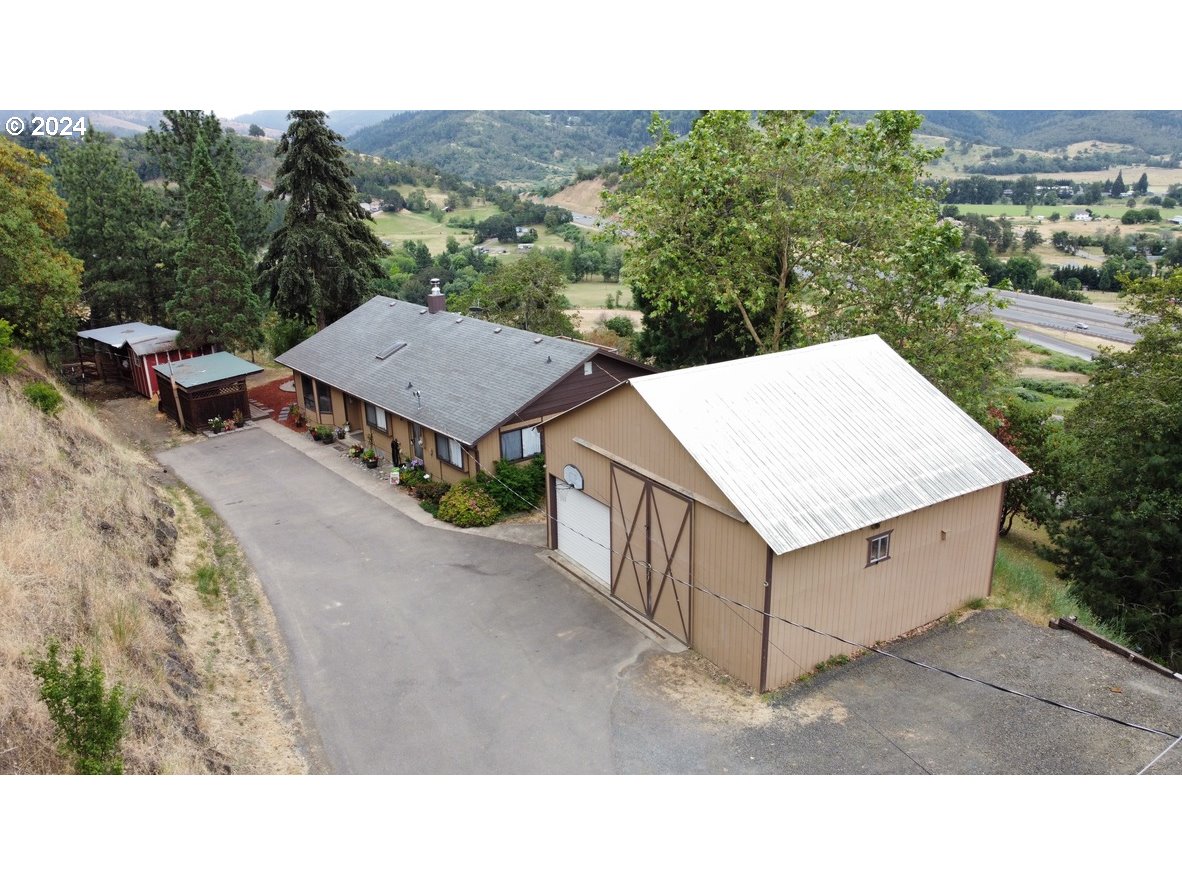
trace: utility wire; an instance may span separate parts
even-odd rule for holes
[[[1156,763],[1164,757],[1182,741],[1182,735],[1174,740],[1171,744],[1160,753],[1149,763],[1136,774],[1141,775],[1147,771]]]
[[[705,594],[731,606],[741,608],[761,617],[765,617],[829,639],[951,677],[1061,709],[1093,717],[1141,731],[1177,740],[1182,736],[1065,703],[1013,689],[988,681],[961,674],[945,668],[929,664],[842,637],[757,608],[706,588],[680,579],[670,573],[665,573],[668,579],[693,591]],[[503,487],[524,502],[530,509],[541,513],[558,525],[623,559],[647,569],[652,565],[628,556],[626,552],[619,552],[550,515],[503,482],[497,479],[495,474],[489,474]],[[473,460],[480,470],[485,470],[473,454]]]

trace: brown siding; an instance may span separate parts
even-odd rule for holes
[[[877,528],[858,531],[775,558],[773,565],[772,613],[867,645],[891,639],[953,611],[970,600],[987,596],[996,543],[997,515],[1002,486],[994,486],[883,523]],[[767,689],[781,686],[834,655],[852,653],[849,646],[773,620],[771,624]],[[892,530],[889,560],[866,567],[868,537]]]
[[[694,592],[692,603],[691,646],[749,686],[758,685],[762,644],[762,616],[767,546],[750,527],[698,501],[693,505],[692,572],[694,585],[752,608],[747,611],[700,590]],[[670,483],[684,487],[728,507],[733,507],[723,494],[680,445],[631,387],[623,387],[568,415],[553,420],[544,427],[547,472],[561,480],[564,464],[575,464],[584,475],[584,493],[610,506],[610,459],[572,441],[578,436],[620,457],[640,465]]]
[[[559,414],[575,407],[611,389],[623,381],[636,376],[650,374],[653,370],[616,359],[607,354],[599,353],[592,357],[593,370],[591,375],[585,375],[582,363],[556,384],[517,411],[516,416],[526,420],[538,416]]]

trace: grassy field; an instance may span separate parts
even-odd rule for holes
[[[570,284],[564,291],[573,308],[602,308],[607,306],[607,298],[612,295],[618,299],[622,298],[622,304],[617,300],[617,307],[628,307],[631,303],[632,296],[629,288],[626,284],[584,281]]]
[[[1114,201],[1109,203],[1080,206],[1069,204],[1047,205],[1035,204],[1028,215],[1025,205],[1005,204],[956,204],[962,214],[975,214],[995,218],[1004,216],[1016,222],[1025,220],[1032,221],[1041,215],[1044,224],[1050,223],[1050,216],[1057,212],[1061,217],[1061,221],[1070,221],[1075,212],[1089,208],[1094,218],[1107,218],[1118,221],[1129,208],[1124,201]],[[1165,219],[1181,210],[1167,210],[1157,207]],[[1139,200],[1135,209],[1150,208]]]
[[[479,222],[499,211],[495,205],[488,205],[460,211],[445,216],[444,222],[436,222],[428,213],[417,214],[404,210],[397,213],[382,213],[375,217],[375,230],[379,237],[387,241],[395,248],[408,240],[423,241],[434,254],[444,251],[449,236],[455,237],[462,245],[471,241],[471,231],[447,226],[446,221],[450,217],[469,218]]]

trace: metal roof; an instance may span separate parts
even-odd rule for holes
[[[157,373],[166,378],[175,378],[178,387],[187,389],[261,372],[263,368],[226,352],[215,353],[156,365],[155,369]]]
[[[1030,469],[875,335],[632,379],[630,384],[776,554],[782,554],[1030,473]]]
[[[114,348],[121,348],[129,344],[133,352],[140,356],[175,349],[178,335],[178,330],[137,322],[81,331],[77,333],[78,337],[95,340],[106,344]]]
[[[424,306],[378,296],[276,358],[276,362],[469,445],[474,443],[597,352],[596,346],[546,336],[444,311],[431,314]]]

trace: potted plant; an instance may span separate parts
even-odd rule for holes
[[[352,443],[349,448],[348,452],[348,456],[353,459],[360,459],[365,448],[358,443]]]
[[[337,440],[343,440],[346,435],[346,427],[339,426],[335,428],[335,436]]]
[[[297,403],[293,403],[289,409],[289,415],[292,419],[295,427],[300,428],[304,427],[306,420],[302,409]]]
[[[218,434],[222,432],[226,429],[226,422],[218,416],[216,416],[208,420],[208,424],[211,430],[214,434]]]
[[[362,460],[367,468],[374,469],[378,466],[379,459],[376,452],[371,448],[366,448],[361,455]]]
[[[321,424],[314,429],[314,438],[324,444],[328,444],[334,441],[335,435],[333,429],[325,425]]]

